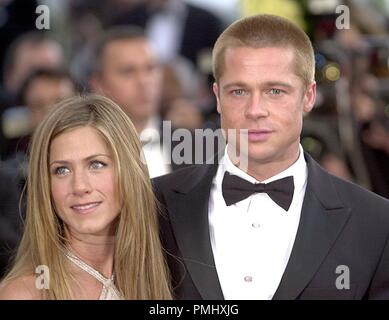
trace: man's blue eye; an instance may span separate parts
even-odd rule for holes
[[[236,96],[241,96],[245,94],[245,90],[241,89],[236,89],[231,92]]]
[[[272,90],[271,88],[271,93],[275,95],[278,95],[282,93],[282,90],[273,88]]]

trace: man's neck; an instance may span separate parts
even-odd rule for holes
[[[136,120],[138,121],[133,121],[134,127],[135,125],[136,130],[139,135],[147,128],[148,120]]]
[[[134,119],[130,117],[130,118],[134,125],[136,129],[138,134],[140,135],[145,129],[150,128],[154,128],[154,130],[157,125],[158,127],[159,121],[160,121],[158,116],[156,115],[154,115],[147,118],[141,119]]]
[[[242,167],[239,162],[237,163],[233,162],[233,164],[239,168],[258,181],[263,181],[268,179],[282,172],[287,169],[291,166],[298,160],[300,150],[298,144],[297,147],[284,158],[279,159],[275,160],[272,159],[266,160],[261,159],[261,160],[254,159],[249,157],[247,167]],[[231,156],[228,157],[232,160]]]

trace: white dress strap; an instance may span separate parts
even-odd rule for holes
[[[120,294],[117,289],[114,283],[114,275],[110,278],[105,277],[99,272],[83,261],[68,250],[65,255],[71,262],[103,284],[103,288],[99,300],[118,300],[122,299]]]

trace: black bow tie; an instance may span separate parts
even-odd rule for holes
[[[285,210],[288,211],[292,201],[294,190],[294,184],[293,177],[289,176],[266,184],[260,183],[253,184],[235,175],[231,175],[229,172],[225,172],[222,184],[222,193],[228,207],[229,206],[247,198],[254,193],[259,193],[266,192],[272,200]]]

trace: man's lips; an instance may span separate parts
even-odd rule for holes
[[[250,129],[249,131],[248,129],[248,140],[252,142],[259,141],[264,141],[268,139],[271,135],[273,132],[272,130],[268,129],[253,129],[255,130]]]
[[[80,204],[78,204],[71,206],[71,209],[77,213],[82,214],[90,213],[96,210],[96,209],[101,203],[101,201],[97,202],[91,202]]]

